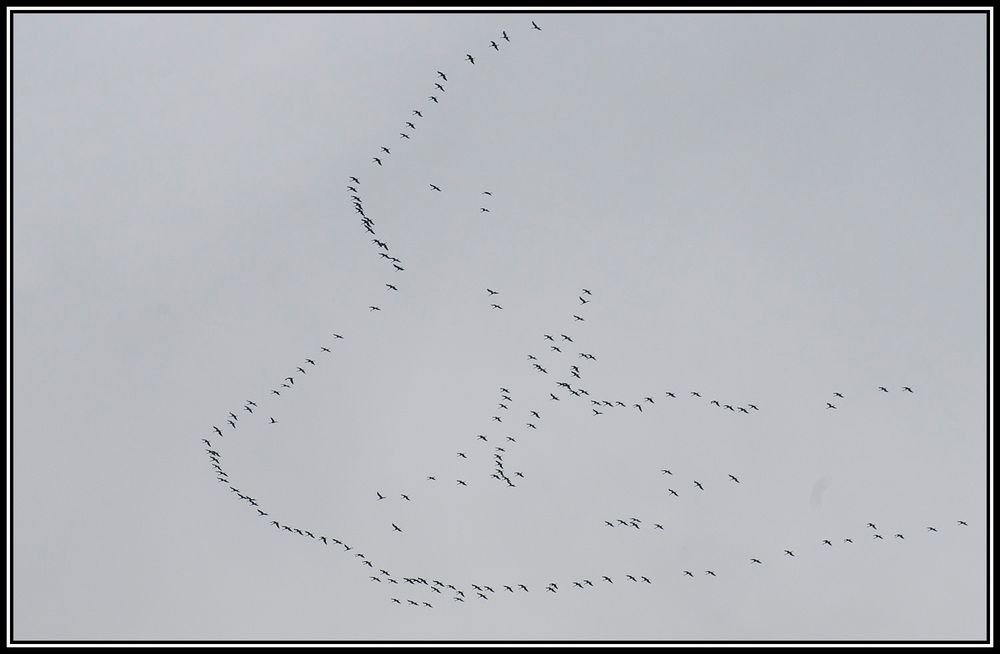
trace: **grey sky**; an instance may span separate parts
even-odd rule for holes
[[[14,638],[447,639],[451,638],[846,639],[985,638],[986,350],[986,27],[984,15],[552,15],[17,15],[14,20]],[[215,480],[199,438],[209,437],[233,480],[278,521],[344,539],[395,574],[482,584],[526,583],[531,591],[461,604],[439,595],[432,609],[393,605],[387,597],[419,597],[416,589],[372,582],[353,556],[276,530]],[[593,398],[656,404],[594,414],[584,398],[546,399],[573,363]],[[357,175],[366,211],[406,270],[398,273],[376,255],[344,188]],[[491,451],[509,434],[505,465],[526,475],[513,490],[489,478]],[[495,424],[500,385],[513,391],[509,419]],[[581,592],[571,582],[605,574],[616,583]],[[748,416],[709,405],[713,398],[761,408]],[[563,355],[550,351],[543,332],[575,339]],[[606,528],[604,519],[641,517],[643,529]],[[297,384],[278,399],[268,393],[292,373]],[[523,427],[531,408],[542,414],[537,432]],[[239,408],[249,398],[261,405],[252,419]],[[526,354],[537,355],[550,374],[533,371]],[[238,430],[224,425],[228,410],[241,414]],[[647,575],[654,584],[631,584],[625,574]],[[591,305],[576,300],[583,286],[594,291]],[[874,542],[868,520],[888,538]],[[319,364],[296,375],[306,356]]]

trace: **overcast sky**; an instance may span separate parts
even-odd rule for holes
[[[986,17],[982,14],[713,14],[97,15],[17,14],[13,21],[14,638],[31,639],[983,639],[986,623],[987,366]],[[405,271],[379,256],[352,205],[349,175],[378,234]],[[201,438],[209,439],[233,485],[256,500],[266,518],[217,480]],[[465,603],[403,581],[416,575],[465,589]],[[271,520],[351,544],[352,552],[270,526]],[[515,486],[491,478],[497,446]],[[593,414],[591,399],[625,402]],[[495,588],[483,601],[470,584]],[[558,381],[591,393],[575,398]]]

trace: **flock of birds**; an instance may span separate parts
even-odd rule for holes
[[[469,436],[468,446],[455,453],[453,463],[466,470],[447,480],[436,473],[424,475],[426,483],[449,482],[457,490],[477,482],[468,463],[475,458],[487,460],[492,471],[487,480],[515,489],[526,477],[522,470],[512,470],[507,456],[516,452],[519,442],[535,434],[553,402],[561,406],[572,403],[596,417],[619,410],[642,412],[685,399],[705,402],[719,410],[748,416],[761,411],[756,402],[708,399],[698,390],[660,391],[632,400],[596,398],[582,383],[599,358],[578,345],[586,340],[578,332],[588,320],[584,315],[595,296],[589,288],[581,288],[576,298],[576,313],[568,313],[565,327],[542,335],[535,352],[526,353],[529,370],[551,382],[542,398],[535,398],[533,407],[514,409],[514,393],[506,386],[498,387],[497,405],[488,423],[506,432],[502,435],[479,433]],[[325,530],[295,526],[271,516],[250,492],[239,489],[224,467],[220,444],[201,438],[216,479],[276,531],[312,541],[354,559],[365,570],[371,583],[384,584],[394,605],[431,608],[447,594],[453,604],[537,592],[556,595],[566,589],[588,590],[617,583],[653,585],[652,575],[633,573],[583,575],[573,579],[546,582],[518,580],[489,584],[436,579],[426,574],[391,574],[386,564],[373,561],[355,546]],[[365,210],[359,176],[349,176],[347,189],[350,201],[379,258],[391,267],[393,280],[384,284],[389,293],[400,293],[396,275],[406,271],[402,260],[376,230],[376,219]],[[271,386],[266,397],[276,408],[283,394],[293,392],[320,363],[334,352],[334,344],[346,339],[341,333],[330,332],[331,341],[291,366],[294,370]],[[270,408],[267,412],[257,401],[246,400],[239,414],[229,411],[220,424],[228,424],[228,429],[212,424],[212,438],[221,438],[251,419],[267,417],[266,425],[279,424]],[[681,483],[673,483],[664,490],[669,500],[680,499],[682,492],[706,492],[704,481],[692,478]],[[416,109],[405,123],[399,139],[410,141],[419,121],[432,108]],[[643,521],[636,517],[604,519],[605,528],[644,529]],[[438,70],[429,102],[439,104],[449,76]],[[375,488],[373,501],[381,502],[397,495],[402,502],[412,502],[410,491],[387,494]],[[500,291],[487,287],[484,294],[492,310],[502,310]],[[394,518],[386,524],[387,537],[405,533],[403,518]],[[504,29],[488,46],[498,52],[512,41]],[[392,150],[384,145],[372,161],[377,169],[384,166]],[[766,556],[756,553],[746,556],[745,565],[764,566]],[[698,570],[701,577],[717,577],[724,572],[720,567]],[[873,522],[867,523],[873,541],[886,539]],[[676,571],[677,576],[695,578],[696,570],[683,568]],[[663,478],[679,481],[671,469],[663,468],[659,472]],[[822,548],[833,548],[833,539],[822,538],[815,543]],[[724,483],[741,484],[740,477],[728,472]],[[785,548],[777,557],[796,558],[795,550]],[[663,523],[651,522],[645,528],[666,531]],[[855,543],[852,536],[840,536],[837,540],[847,545]],[[897,530],[890,538],[895,541],[905,540],[905,534]],[[431,192],[444,193],[440,185],[429,183]],[[381,312],[379,304],[370,304],[367,312]],[[832,393],[835,402],[846,398],[840,391]],[[928,524],[923,533],[935,533],[939,528]],[[475,66],[475,57],[468,53],[464,60]],[[839,408],[831,401],[826,402],[826,410]],[[968,527],[964,520],[956,520],[956,527]],[[876,392],[889,393],[888,387],[878,386]],[[903,392],[915,393],[910,386],[901,386]],[[542,31],[533,20],[530,31]],[[482,197],[492,197],[492,191],[481,191]],[[481,206],[480,213],[489,213],[489,206]]]

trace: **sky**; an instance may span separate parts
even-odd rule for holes
[[[13,639],[340,640],[528,640],[985,639],[987,620],[987,19],[985,14],[20,14],[13,16],[13,416]],[[382,256],[351,202],[354,194],[401,271]],[[230,483],[219,483],[202,439],[208,439]],[[494,476],[497,453],[513,486]]]

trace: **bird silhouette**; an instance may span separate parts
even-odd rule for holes
[[[532,25],[535,30],[541,31],[541,28],[533,21],[532,20]]]
[[[392,526],[395,531],[402,533],[402,529],[398,527],[395,523],[391,523]]]
[[[275,424],[278,422],[275,418],[271,417],[270,418],[270,423],[268,424]]]
[[[824,539],[822,542],[827,545],[832,547],[832,543],[830,540]]]
[[[696,485],[700,490],[704,490],[704,489],[701,483],[697,481],[694,481],[694,485]]]
[[[440,83],[435,83],[435,87],[441,91],[443,92],[445,91],[444,87],[439,84]]]
[[[668,489],[668,492],[673,495],[677,497],[679,497],[679,495],[672,489]]]
[[[502,31],[502,38],[507,41],[509,42],[510,40],[506,32],[504,31]]]
[[[968,523],[962,520],[958,520],[957,523],[958,525],[963,526],[968,526]]]
[[[887,393],[889,392],[887,388],[883,386],[879,386],[878,389],[882,391]]]
[[[911,393],[915,392],[910,388],[911,387],[905,386],[901,388],[902,389]]]
[[[373,161],[379,165],[381,166],[383,165],[381,161],[378,157],[373,157]]]
[[[434,190],[441,192],[441,188],[433,184],[430,184],[430,187]]]
[[[738,479],[734,475],[730,474],[729,473],[728,477],[736,483],[740,483]]]
[[[473,64],[475,63],[474,58],[470,55],[472,54],[467,54],[466,57],[468,61]]]
[[[436,103],[439,103],[438,99],[434,96],[429,96],[429,99]]]
[[[794,557],[794,553],[791,551],[786,549],[784,552],[785,553],[790,556],[793,557]]]
[[[753,558],[751,558],[751,563],[761,564],[762,563],[759,559]]]
[[[411,112],[419,117],[423,117],[422,113],[418,110],[413,110],[413,112]]]
[[[377,491],[377,498],[378,500],[382,500],[386,498],[386,497],[381,495],[380,492]]]
[[[492,47],[497,51],[499,51],[499,47],[497,43],[496,42],[491,40],[490,43],[491,47]]]

